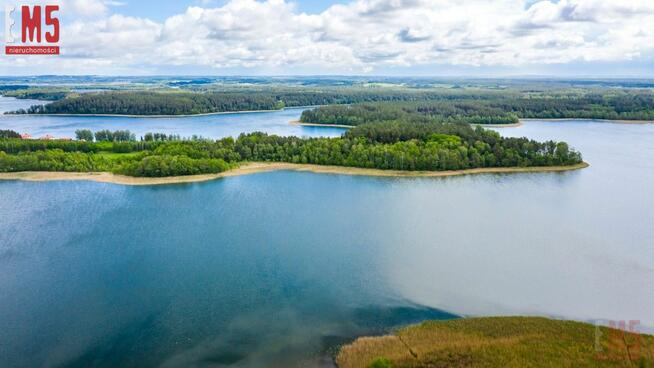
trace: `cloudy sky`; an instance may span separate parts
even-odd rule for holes
[[[644,0],[304,0],[169,0],[147,1],[125,0],[68,0],[28,1],[0,0],[3,5],[46,3],[60,5],[61,33],[61,56],[0,56],[0,75],[69,74],[142,75],[147,74],[273,75],[330,74],[380,75],[489,76],[555,75],[568,76],[627,76],[654,77],[654,0]],[[5,15],[3,6],[0,31],[4,43]],[[12,34],[21,37],[17,26]]]

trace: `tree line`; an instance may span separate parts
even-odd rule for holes
[[[306,111],[302,114],[301,121],[326,124],[358,125],[370,122],[398,120],[413,120],[428,116],[430,121],[459,122],[478,124],[513,124],[520,118],[590,118],[595,119],[654,120],[654,95],[650,91],[636,90],[570,90],[539,92],[510,90],[506,91],[455,89],[363,88],[333,88],[311,89],[267,88],[262,90],[245,90],[193,92],[189,91],[115,91],[72,94],[53,102],[11,112],[19,114],[110,114],[133,115],[191,115],[195,114],[252,110],[273,110],[287,107],[329,105]],[[35,97],[35,93],[58,93],[62,91],[45,91],[33,90],[30,96]],[[28,93],[20,90],[5,92],[18,94]]]
[[[304,111],[299,121],[307,123],[331,124],[355,126],[368,123],[388,121],[439,122],[454,122],[474,124],[510,124],[520,121],[516,113],[503,111],[499,108],[491,106],[487,101],[423,101],[419,102],[370,103],[350,105],[336,105],[326,106]]]
[[[445,100],[365,103],[343,106],[336,105],[320,107],[304,111],[301,116],[301,122],[310,123],[347,125],[354,126],[367,123],[401,120],[451,122],[459,122],[475,124],[508,124],[518,122],[519,118],[540,118],[544,119],[561,118],[579,118],[621,120],[654,120],[654,96],[650,93],[634,93],[620,94],[593,94],[561,96],[516,96],[512,95],[508,97],[496,96],[492,98],[476,99],[469,96]]]
[[[539,142],[524,138],[506,138],[493,131],[462,124],[444,123],[412,123],[386,122],[375,124],[366,124],[350,130],[339,138],[312,138],[284,137],[257,132],[218,140],[186,140],[66,141],[23,140],[12,138],[0,139],[0,172],[23,171],[107,171],[126,175],[150,177],[215,173],[230,169],[245,161],[283,162],[399,170],[454,170],[489,167],[514,167],[572,165],[582,162],[582,156],[563,142]]]
[[[399,101],[450,100],[460,98],[482,99],[493,98],[497,93],[493,92],[473,93],[465,91],[448,91],[417,89],[351,88],[296,89],[269,88],[262,90],[192,92],[188,91],[177,92],[167,91],[116,91],[76,94],[71,94],[66,98],[43,105],[37,105],[11,112],[17,114],[107,114],[134,115],[189,115],[207,113],[255,110],[273,110],[289,107],[360,103],[364,102]]]
[[[0,89],[1,94],[6,97],[12,97],[20,99],[32,99],[54,101],[63,99],[71,95],[71,91],[67,89],[57,88],[31,88],[24,86],[17,88]]]
[[[13,138],[21,138],[20,134],[18,132],[11,130],[0,130],[0,139]]]

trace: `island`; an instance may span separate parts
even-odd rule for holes
[[[389,122],[361,125],[349,130],[339,138],[315,138],[283,137],[257,132],[215,140],[193,137],[185,139],[177,136],[161,134],[146,134],[138,140],[128,131],[101,131],[77,130],[77,140],[34,140],[17,138],[17,132],[3,131],[0,140],[0,173],[36,172],[95,173],[110,173],[119,179],[125,177],[152,178],[175,178],[181,181],[189,181],[188,177],[200,175],[200,180],[220,177],[222,173],[248,173],[259,170],[290,169],[365,175],[424,176],[456,175],[489,172],[560,171],[577,169],[585,167],[581,154],[564,142],[539,142],[525,138],[503,137],[491,130],[458,123],[432,123]],[[29,178],[24,174],[12,174],[2,178]],[[88,175],[81,178],[94,178]]]
[[[608,120],[622,122],[654,122],[654,96],[647,94],[630,93],[619,96],[575,95],[571,97],[551,96],[528,97],[511,95],[461,98],[438,100],[363,103],[348,105],[329,105],[303,111],[299,123],[308,125],[349,126],[388,121],[438,122],[463,122],[476,125],[495,126],[514,126],[519,124],[521,119],[542,119],[546,120],[585,119]]]
[[[535,317],[488,317],[484,318],[467,318],[444,321],[429,321],[403,328],[390,335],[374,337],[362,337],[341,348],[336,360],[338,368],[394,368],[417,367],[486,367],[490,368],[521,367],[650,367],[654,362],[654,336],[629,332],[626,325],[625,331],[578,322]]]

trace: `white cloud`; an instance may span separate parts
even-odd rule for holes
[[[104,1],[98,0],[66,0],[62,2],[62,7],[67,10],[72,11],[82,16],[91,16],[104,15],[108,10],[108,8]]]
[[[33,57],[30,61],[53,69],[58,64],[98,67],[100,71],[125,70],[174,65],[219,68],[275,68],[279,70],[312,70],[318,74],[326,72],[368,72],[389,67],[409,67],[430,65],[509,66],[541,65],[582,61],[629,61],[654,51],[654,2],[647,0],[614,1],[610,0],[561,0],[557,2],[513,0],[356,0],[346,4],[334,5],[319,14],[300,13],[293,3],[282,0],[232,0],[219,7],[190,7],[183,13],[171,16],[161,23],[141,18],[110,14],[115,1],[87,0],[60,0],[79,16],[76,21],[62,24],[62,55],[58,58]],[[3,64],[15,61],[3,56],[0,60]]]

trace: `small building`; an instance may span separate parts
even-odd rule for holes
[[[30,134],[26,133],[21,133],[23,134],[20,134],[21,139],[32,139],[32,136]]]
[[[49,134],[47,134],[39,139],[44,140],[51,140],[55,139],[55,137]]]

